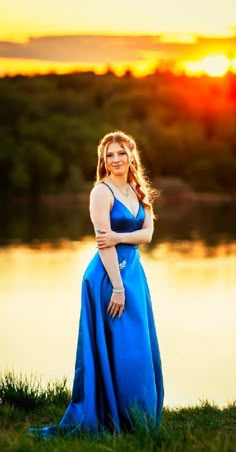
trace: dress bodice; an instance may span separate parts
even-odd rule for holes
[[[134,216],[130,210],[120,201],[113,194],[114,198],[114,202],[110,213],[111,229],[116,232],[132,232],[141,229],[144,221],[145,216],[145,212],[143,207],[141,203],[139,203],[139,208],[136,216]]]
[[[103,184],[109,189],[112,194],[114,199],[113,201],[113,205],[110,212],[111,229],[116,232],[132,232],[141,229],[144,221],[145,216],[145,212],[143,206],[139,201],[139,207],[136,216],[130,211],[128,207],[117,198],[116,197],[112,189],[108,184],[103,181]]]

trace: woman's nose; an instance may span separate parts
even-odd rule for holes
[[[115,154],[113,160],[115,162],[119,161],[120,159],[120,155],[119,154]]]

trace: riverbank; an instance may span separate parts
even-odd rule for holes
[[[157,198],[157,204],[177,202],[180,204],[189,203],[236,203],[236,193],[222,192],[207,192],[195,191],[187,182],[180,178],[176,177],[162,177],[154,180],[153,183],[154,188],[159,192],[159,196]],[[89,201],[89,193],[93,186],[93,182],[84,185],[80,192],[65,192],[52,194],[48,193],[42,194],[37,198],[25,196],[12,196],[8,197],[7,201],[9,204],[24,205],[37,203],[44,206],[54,206],[60,208],[66,208],[75,205],[87,205]]]
[[[49,194],[41,195],[38,199],[27,197],[12,197],[7,199],[8,206],[15,205],[39,205],[51,207],[55,207],[65,209],[74,206],[82,205],[87,206],[89,202],[89,196],[90,190],[79,193],[67,193]],[[223,193],[184,191],[177,192],[160,190],[160,193],[156,201],[158,205],[167,203],[167,204],[175,202],[179,204],[197,203],[208,204],[221,204],[236,203],[236,195],[227,193]]]
[[[65,451],[114,451],[118,452],[129,451],[144,451],[153,452],[157,450],[163,451],[188,452],[194,451],[217,452],[223,451],[228,452],[236,450],[236,402],[222,408],[206,401],[200,401],[198,405],[194,406],[170,408],[166,406],[164,407],[161,427],[159,431],[154,428],[148,433],[138,424],[133,432],[114,436],[106,434],[98,438],[91,438],[85,433],[75,438],[59,438],[47,441],[42,440],[26,435],[29,427],[43,426],[58,423],[70,399],[70,392],[66,385],[66,381],[50,383],[47,387],[43,387],[40,382],[35,378],[28,379],[22,376],[18,377],[9,373],[0,378],[0,450],[10,452],[22,451],[26,452]]]

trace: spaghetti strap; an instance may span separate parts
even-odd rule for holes
[[[114,199],[115,197],[114,193],[112,189],[108,184],[103,181],[102,183],[108,187],[113,195]]]
[[[115,198],[115,195],[112,189],[108,184],[103,181],[102,183],[108,187],[112,193]],[[136,195],[137,195],[137,194],[133,186],[131,186],[133,185],[129,183],[129,185]]]

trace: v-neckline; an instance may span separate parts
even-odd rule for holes
[[[136,214],[135,216],[128,207],[121,201],[116,197],[112,189],[109,184],[108,185],[105,181],[101,182],[108,187],[112,193],[114,200],[118,201],[122,206],[126,208],[126,209],[134,219],[137,219],[138,216],[140,211],[141,205],[141,204],[138,198],[137,197],[139,204],[139,206]],[[133,189],[132,185],[129,184],[132,189]],[[114,203],[113,204],[114,206]]]
[[[141,204],[139,201],[139,206],[136,214],[135,216],[128,207],[114,195],[112,196],[114,196],[114,200],[118,201],[122,206],[126,208],[126,209],[134,219],[137,219],[138,215],[140,211],[140,208]]]

